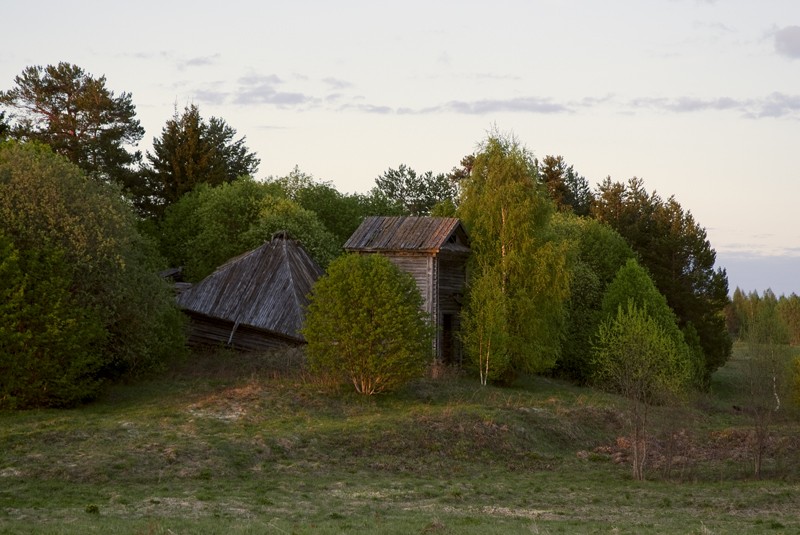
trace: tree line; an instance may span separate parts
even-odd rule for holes
[[[10,275],[3,278],[2,349],[0,404],[7,406],[69,405],[95,396],[102,383],[156,370],[182,347],[182,325],[165,285],[154,275],[161,266],[183,266],[189,280],[200,280],[227,259],[263,243],[277,230],[289,230],[319,263],[337,273],[342,244],[367,215],[441,215],[461,217],[473,244],[462,336],[470,366],[482,382],[511,383],[523,373],[553,373],[581,383],[612,377],[624,356],[617,353],[633,333],[641,333],[641,351],[665,367],[655,377],[679,378],[678,383],[703,388],[732,352],[725,311],[729,303],[726,271],[715,267],[715,255],[704,230],[676,200],[647,191],[641,178],[619,183],[607,178],[595,189],[560,156],[545,156],[541,161],[513,136],[494,132],[447,173],[417,172],[405,165],[384,171],[367,194],[345,194],[296,168],[288,176],[254,179],[260,160],[222,118],[203,119],[196,104],[175,111],[145,156],[134,148],[143,136],[130,93],[113,94],[103,77],[96,78],[73,64],[26,67],[12,88],[0,93],[0,177],[0,268]],[[657,386],[670,387],[670,380],[642,386],[655,396]],[[33,394],[25,385],[39,385]]]

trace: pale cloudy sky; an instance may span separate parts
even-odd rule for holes
[[[536,156],[561,155],[594,185],[607,176],[622,181],[636,175],[665,198],[672,195],[704,226],[733,287],[800,294],[800,8],[798,0],[636,0],[352,1],[141,1],[130,3],[81,0],[28,2],[4,0],[0,42],[0,88],[9,88],[25,66],[72,62],[96,76],[105,75],[110,90],[130,92],[147,135],[139,147],[146,150],[177,107],[195,102],[204,117],[219,116],[235,128],[262,160],[258,177],[286,175],[295,165],[345,192],[367,191],[381,172],[403,163],[419,171],[447,172],[493,128],[516,135]]]

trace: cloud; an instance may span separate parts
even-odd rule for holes
[[[215,55],[199,57],[191,58],[183,62],[179,67],[180,68],[193,67],[213,65],[213,64],[217,63],[217,59],[219,58],[219,54],[213,54]]]
[[[612,102],[615,97],[613,94],[607,94],[606,96],[600,97],[584,97],[578,101],[573,103],[573,106],[589,108],[598,106],[603,104]]]
[[[243,105],[254,104],[271,104],[283,107],[297,106],[307,104],[313,101],[312,97],[298,92],[282,91],[277,88],[284,82],[276,75],[251,75],[243,77],[238,80],[239,86],[235,92],[234,103]]]
[[[257,75],[254,74],[245,76],[239,78],[238,83],[245,85],[268,84],[282,84],[283,80],[275,74],[265,75]]]
[[[735,110],[740,112],[743,117],[752,119],[765,118],[790,118],[800,115],[800,95],[790,95],[776,92],[761,98],[739,99],[728,97],[701,98],[693,97],[657,98],[640,98],[630,101],[629,105],[633,108],[646,108],[675,113],[691,113],[709,111],[726,111]]]
[[[727,97],[719,97],[706,99],[691,97],[678,97],[676,98],[642,98],[633,100],[631,104],[635,107],[646,107],[681,113],[694,112],[712,110],[721,111],[733,109],[742,109],[745,105],[746,101],[742,101]]]
[[[731,34],[735,33],[735,30],[721,22],[694,21],[692,25],[694,29],[704,31],[708,31],[719,34]]]
[[[435,111],[446,112],[452,112],[471,115],[506,112],[549,114],[562,113],[569,113],[573,111],[565,105],[555,102],[548,98],[532,97],[521,97],[506,99],[487,99],[471,101],[452,101],[422,111],[427,112]]]
[[[800,112],[800,95],[787,95],[776,92],[763,99],[759,103],[758,109],[754,116],[758,117],[772,117],[776,118],[794,115]]]
[[[793,59],[800,59],[800,26],[788,26],[774,32],[774,44],[776,52],[781,55]]]
[[[339,90],[348,88],[353,87],[351,83],[347,81],[332,77],[328,77],[321,80],[331,88]]]
[[[167,51],[160,51],[158,52],[136,52],[128,55],[131,57],[138,59],[148,60],[157,59],[168,59],[173,55]]]
[[[348,111],[353,110],[370,114],[378,114],[385,115],[395,113],[394,109],[388,106],[364,104],[349,104],[339,107],[339,111]]]
[[[211,104],[215,105],[222,104],[226,101],[229,95],[227,92],[210,90],[198,90],[194,92],[196,100],[203,103]]]

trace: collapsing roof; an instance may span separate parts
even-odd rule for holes
[[[272,240],[258,248],[231,259],[202,281],[182,293],[177,300],[179,306],[192,317],[191,343],[227,344],[242,349],[258,349],[287,344],[295,345],[305,342],[299,331],[303,324],[305,307],[308,303],[307,297],[314,283],[324,273],[297,241],[291,239],[284,232],[274,234]]]

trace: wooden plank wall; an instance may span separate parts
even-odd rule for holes
[[[435,302],[433,294],[434,290],[431,277],[433,260],[433,256],[413,255],[386,255],[395,265],[403,271],[410,274],[414,277],[423,299],[423,308],[426,313],[433,315]]]
[[[188,341],[190,345],[227,346],[230,339],[232,348],[240,350],[253,351],[273,349],[289,346],[298,346],[303,344],[301,341],[283,337],[276,333],[268,332],[245,325],[238,325],[231,340],[231,332],[234,326],[231,322],[203,316],[191,314],[190,318]]]

